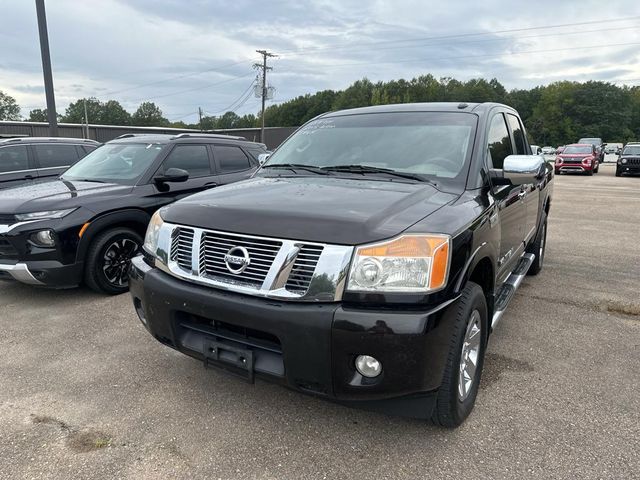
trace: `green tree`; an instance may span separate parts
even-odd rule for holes
[[[152,102],[143,102],[134,113],[131,118],[132,125],[141,126],[167,126],[169,123],[167,119],[163,117],[161,109]]]
[[[29,116],[28,121],[37,122],[47,122],[48,120],[47,113],[47,109],[34,109],[29,112]]]
[[[89,123],[97,124],[102,123],[102,119],[103,105],[97,98],[93,97],[83,98],[69,104],[66,109],[65,113],[62,117],[62,121],[68,123],[85,123],[85,102],[86,104],[87,117]]]
[[[102,104],[102,110],[99,123],[107,125],[131,125],[131,114],[125,110],[119,102],[114,100],[110,100]]]
[[[15,99],[9,95],[4,93],[0,89],[0,120],[17,121],[21,119],[20,108]]]

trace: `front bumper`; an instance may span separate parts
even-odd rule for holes
[[[636,174],[634,175],[640,174],[640,164],[617,164],[617,169],[620,173],[625,174]]]
[[[131,261],[130,290],[137,313],[147,330],[159,341],[210,366],[220,367],[251,379],[255,376],[282,384],[294,389],[344,403],[393,413],[425,418],[430,415],[437,390],[441,384],[452,334],[455,302],[450,301],[429,311],[410,309],[365,309],[340,303],[311,303],[278,301],[218,290],[179,280],[156,268],[151,267],[139,256]],[[354,368],[355,357],[361,354],[372,355],[382,363],[383,371],[378,377],[371,379],[363,377]],[[251,368],[243,368],[242,362],[249,358]]]
[[[17,264],[10,265],[0,264],[0,278],[7,276],[13,278],[13,279],[26,284],[37,285],[42,285],[43,283],[35,278],[31,272],[26,264],[22,263],[15,263]]]
[[[0,279],[4,279],[15,280],[25,284],[56,288],[68,288],[77,286],[81,281],[82,277],[83,267],[83,263],[77,263],[69,265],[64,265],[57,261],[27,261],[29,262],[6,263],[0,263]]]

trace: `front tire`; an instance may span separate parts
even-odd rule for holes
[[[615,174],[616,177],[621,177],[622,174],[621,173],[620,169],[617,168]]]
[[[128,291],[128,272],[131,260],[140,250],[142,243],[142,237],[133,230],[126,228],[114,228],[98,235],[91,244],[88,250],[85,261],[85,283],[95,292],[113,295],[120,294]]]
[[[431,420],[434,424],[450,428],[459,426],[468,416],[474,407],[482,372],[488,333],[488,311],[484,293],[480,286],[473,282],[468,282],[455,305],[455,324],[442,383],[438,391],[435,406],[433,410]]]

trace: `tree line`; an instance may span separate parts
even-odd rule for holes
[[[265,125],[270,126],[298,126],[317,115],[329,111],[382,104],[417,102],[497,102],[507,104],[517,109],[524,121],[531,140],[538,144],[555,146],[574,142],[581,137],[601,137],[606,142],[623,142],[640,139],[640,86],[622,86],[600,81],[575,82],[562,81],[532,88],[507,90],[497,79],[486,80],[481,78],[461,81],[449,77],[435,78],[431,73],[410,79],[373,82],[365,78],[356,81],[344,90],[325,90],[312,94],[307,94],[267,108],[265,114]],[[143,102],[132,115],[116,100],[100,101],[94,97],[73,101],[59,117],[60,121],[72,123],[83,123],[85,103],[90,123],[112,125],[167,126],[183,128],[201,128],[205,130],[259,127],[260,116],[252,114],[240,116],[230,111],[218,116],[204,116],[200,123],[171,122],[164,117],[160,108],[152,102]],[[0,120],[20,120],[20,109],[14,99],[0,91]],[[36,109],[29,112],[28,121],[47,121],[46,110]]]

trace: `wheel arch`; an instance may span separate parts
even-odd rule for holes
[[[88,249],[94,239],[103,232],[111,228],[129,228],[133,230],[144,238],[145,232],[151,217],[147,212],[137,209],[128,209],[115,212],[106,213],[91,220],[91,221],[80,239],[76,259],[77,262],[84,261]]]

